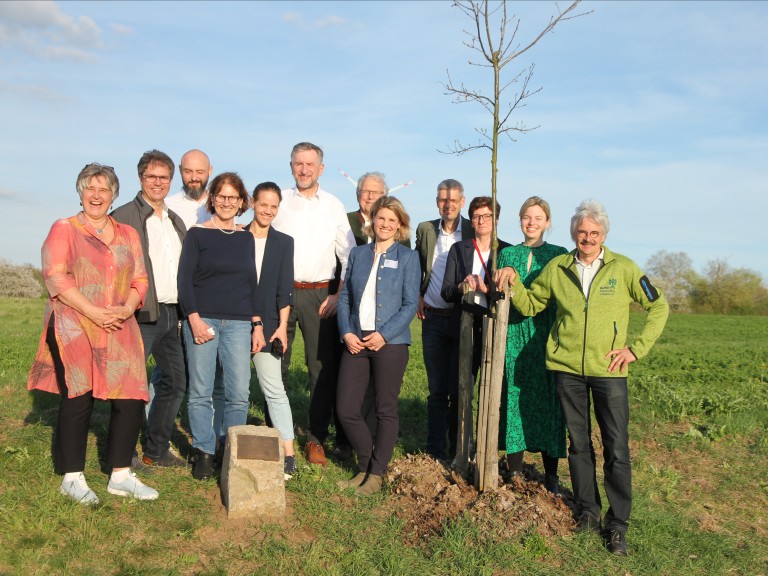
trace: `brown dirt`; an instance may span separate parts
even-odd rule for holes
[[[571,534],[574,528],[569,491],[557,497],[547,492],[540,482],[542,478],[533,466],[524,466],[524,478],[514,478],[510,484],[505,484],[500,480],[497,490],[480,493],[462,477],[432,457],[424,455],[407,455],[390,463],[387,479],[391,486],[392,497],[387,504],[404,523],[404,540],[411,545],[417,545],[435,536],[440,536],[448,522],[468,516],[472,523],[482,525],[499,538],[511,538],[534,530],[546,539]]]

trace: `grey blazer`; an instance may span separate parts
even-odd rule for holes
[[[432,265],[432,261],[441,219],[437,219],[420,223],[417,228],[415,249],[418,253],[421,267],[421,281],[420,294],[423,296],[426,292],[429,285]],[[474,238],[474,232],[470,220],[461,216],[462,240],[468,240]]]

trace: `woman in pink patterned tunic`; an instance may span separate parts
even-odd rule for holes
[[[139,481],[129,467],[138,436],[148,392],[142,339],[133,313],[142,304],[148,285],[140,241],[135,230],[112,219],[107,214],[119,191],[119,183],[112,167],[89,163],[79,174],[76,185],[83,209],[79,214],[54,223],[42,248],[42,272],[49,295],[39,347],[28,379],[28,389],[42,390],[60,395],[60,401],[54,451],[57,471],[64,474],[60,492],[82,503],[95,505],[99,500],[84,479],[87,439],[94,399],[107,400],[111,403],[107,466],[112,468],[108,493],[146,500],[158,498],[158,492]]]

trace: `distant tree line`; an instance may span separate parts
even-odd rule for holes
[[[703,313],[737,315],[768,315],[768,290],[760,274],[752,270],[744,268],[732,268],[725,260],[719,259],[708,261],[701,275],[693,269],[691,258],[684,252],[658,251],[651,256],[646,264],[645,271],[651,279],[664,293],[668,300],[672,311],[682,313]]]
[[[651,279],[664,293],[673,312],[684,313],[703,313],[737,315],[768,315],[768,288],[759,273],[745,268],[732,268],[724,260],[718,259],[707,262],[702,275],[693,270],[692,259],[684,252],[657,251],[646,262],[645,270]],[[0,259],[0,297],[40,298],[46,295],[41,271],[29,264],[15,265]]]

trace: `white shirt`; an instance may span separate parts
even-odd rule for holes
[[[481,251],[482,261],[476,249],[474,250],[473,259],[472,274],[481,276],[487,284],[488,280],[486,276],[486,271],[484,265],[488,266],[488,261],[490,254],[490,249],[487,251]],[[476,290],[474,296],[474,302],[484,307],[488,308],[487,297],[483,292]],[[490,269],[488,271],[490,274]]]
[[[188,196],[182,191],[177,193],[167,196],[165,200],[166,206],[180,217],[188,230],[198,224],[201,224],[211,219],[212,215],[206,206],[208,194],[204,193],[200,200],[194,200]]]
[[[442,220],[440,225],[433,254],[433,260],[428,287],[424,297],[425,304],[433,308],[451,308],[452,304],[445,301],[440,295],[447,263],[448,253],[452,245],[462,239],[461,221],[459,217],[457,229],[452,233],[444,232]]]
[[[291,236],[294,240],[294,279],[298,282],[317,282],[328,281],[334,277],[337,255],[341,264],[341,278],[344,278],[349,254],[352,248],[356,245],[343,203],[334,196],[319,188],[316,194],[308,198],[299,193],[295,188],[282,190],[282,200],[279,211],[272,224],[275,229]]]
[[[376,331],[376,290],[377,274],[382,253],[376,253],[374,261],[366,285],[362,295],[359,310],[360,324],[361,330],[372,331]]]
[[[592,281],[602,265],[604,256],[604,249],[601,249],[600,253],[591,264],[587,265],[583,264],[578,258],[578,251],[575,260],[577,271],[578,271],[585,299],[588,299],[588,296]]]
[[[260,284],[261,276],[261,272],[262,266],[265,250],[266,242],[266,238],[254,238],[255,244],[255,262],[257,274],[257,278]]]
[[[177,275],[182,244],[178,234],[164,208],[161,218],[154,214],[148,218],[146,222],[149,257],[152,264],[152,270],[158,302],[169,304],[174,304],[178,302]]]

